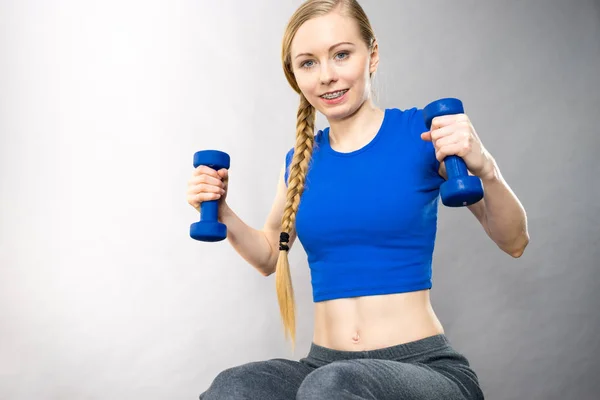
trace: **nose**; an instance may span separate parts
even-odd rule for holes
[[[332,82],[336,81],[338,79],[337,77],[337,73],[334,66],[333,66],[329,63],[323,63],[321,64],[320,75],[320,80],[323,85],[328,85]]]

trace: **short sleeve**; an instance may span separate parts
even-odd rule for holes
[[[285,180],[286,188],[288,185],[288,180],[290,171],[290,167],[294,153],[294,148],[291,148],[286,155],[285,164]]]

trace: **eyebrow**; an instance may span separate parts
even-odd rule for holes
[[[335,44],[330,47],[329,50],[330,51],[336,47],[346,44],[350,45],[354,45],[354,43],[350,42],[341,42],[336,44]],[[302,56],[311,56],[314,54],[308,53],[300,53],[294,58],[296,59]]]

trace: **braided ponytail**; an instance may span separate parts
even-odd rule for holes
[[[280,251],[276,268],[276,291],[286,338],[291,337],[292,346],[295,346],[295,302],[288,257],[288,247],[285,243],[289,242],[289,235],[294,228],[296,215],[303,190],[309,162],[312,154],[314,141],[314,130],[316,114],[315,109],[301,93],[297,117],[296,141],[293,158],[290,165],[286,203],[282,219],[282,231],[280,239]]]

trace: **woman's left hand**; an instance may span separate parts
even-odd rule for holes
[[[484,147],[479,138],[469,118],[466,114],[455,114],[433,118],[430,130],[421,134],[421,139],[433,142],[436,153],[436,157],[441,163],[446,156],[455,155],[461,157],[464,161],[469,171],[474,175],[484,178],[488,177],[494,173],[494,160]]]

